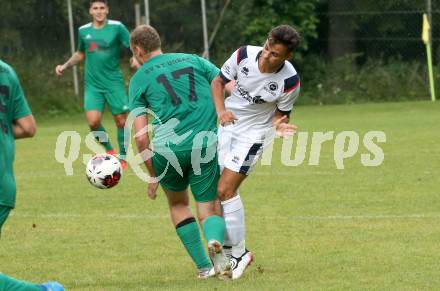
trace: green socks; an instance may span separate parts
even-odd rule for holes
[[[193,216],[179,223],[176,227],[176,231],[179,237],[187,251],[196,265],[198,269],[205,268],[210,268],[213,266],[207,256],[201,240],[200,235],[199,228]]]
[[[213,215],[214,216],[211,216],[207,217],[203,223],[203,230],[206,241],[208,242],[211,240],[215,240],[219,242],[220,242],[223,246],[226,227],[224,219],[222,217]]]
[[[41,291],[42,289],[41,285],[37,284],[33,284],[18,280],[7,276],[1,273],[0,274],[0,290],[21,291]]]
[[[107,151],[112,150],[113,148],[109,140],[108,134],[107,133],[105,129],[101,124],[97,129],[93,131],[95,138],[105,149]],[[102,141],[105,140],[107,141]]]
[[[94,130],[94,135],[96,140],[104,147],[106,151],[112,150],[114,148],[113,147],[110,142],[109,139],[108,135],[105,129],[101,124],[98,129]],[[117,138],[119,146],[120,151],[119,155],[120,159],[125,160],[126,158],[126,152],[124,136],[124,128],[117,128]],[[103,141],[103,140],[107,140],[108,141]]]
[[[126,152],[124,136],[124,127],[120,128],[117,128],[117,138],[119,146],[120,152],[120,159],[125,160],[126,160]]]

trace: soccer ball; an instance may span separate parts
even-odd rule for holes
[[[111,188],[118,184],[118,183],[121,178],[121,165],[118,159],[112,155],[106,154],[98,154],[91,158],[88,162],[86,168],[86,175],[90,183],[94,186],[98,188],[103,189]]]

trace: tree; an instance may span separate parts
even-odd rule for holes
[[[301,54],[308,50],[309,46],[311,40],[317,37],[317,33],[316,29],[319,22],[315,10],[315,6],[318,0],[292,0],[288,1],[280,0],[245,0],[243,1],[233,1],[225,16],[224,24],[220,30],[215,42],[213,49],[216,63],[222,63],[237,47],[245,44],[262,45],[266,39],[269,31],[274,27],[281,24],[288,24],[294,26],[298,31],[302,38],[299,50],[299,54],[296,55],[296,59],[301,59]]]

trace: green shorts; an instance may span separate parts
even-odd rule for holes
[[[7,219],[9,215],[9,214],[12,209],[11,207],[7,206],[0,205],[0,238],[1,236],[1,230],[3,225]]]
[[[95,110],[103,112],[106,103],[107,103],[112,114],[115,115],[128,112],[129,111],[128,102],[128,98],[124,90],[118,90],[107,92],[96,90],[92,88],[86,88],[84,92],[84,111]]]
[[[198,159],[195,159],[194,164],[196,164],[196,172],[193,168],[191,158],[191,150],[188,151],[172,152],[176,157],[181,170],[183,174],[183,176],[177,171],[175,166],[170,161],[173,159],[168,159],[164,157],[165,154],[155,152],[152,158],[153,166],[158,177],[164,175],[160,180],[161,186],[172,191],[177,192],[185,190],[190,184],[194,199],[198,202],[207,202],[215,200],[217,197],[217,186],[220,174],[217,154],[209,162],[203,163]]]

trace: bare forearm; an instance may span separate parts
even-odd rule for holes
[[[23,138],[32,137],[28,135],[23,128],[16,124],[13,124],[12,126],[13,130],[13,134],[15,139],[19,139]]]
[[[155,177],[155,172],[152,163],[152,155],[153,153],[150,147],[150,142],[147,129],[148,127],[148,120],[146,115],[139,115],[134,121],[135,142],[138,150],[145,165],[151,177]]]
[[[225,111],[225,107],[223,93],[225,86],[224,82],[222,81],[220,77],[217,77],[212,81],[211,86],[211,90],[213,98],[214,103],[216,108],[217,115]]]
[[[135,140],[137,148],[146,167],[148,172],[151,177],[155,177],[156,175],[152,163],[152,153],[153,153],[150,147],[150,144],[148,136],[144,136],[142,137],[136,137]]]
[[[29,115],[14,121],[12,125],[13,133],[15,139],[28,138],[32,137],[36,134],[37,126],[36,128],[36,123],[34,117],[31,115]]]
[[[64,69],[66,69],[76,65],[84,59],[84,54],[81,52],[76,52],[62,65]]]

